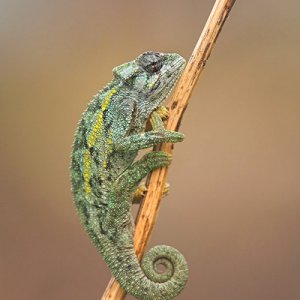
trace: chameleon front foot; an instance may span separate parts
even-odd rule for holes
[[[154,110],[151,114],[149,119],[146,125],[146,131],[155,130],[156,130],[160,131],[165,130],[164,121],[166,121],[169,117],[169,111],[167,107],[163,106],[160,106]]]

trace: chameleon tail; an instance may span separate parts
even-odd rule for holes
[[[140,265],[135,253],[133,247],[120,248],[117,250],[115,246],[109,243],[105,243],[105,249],[100,249],[107,253],[103,256],[112,271],[113,275],[124,289],[130,294],[141,300],[170,300],[177,296],[185,286],[188,278],[188,267],[185,259],[179,251],[169,246],[162,245],[151,248],[145,255]],[[160,266],[164,269],[160,270]]]

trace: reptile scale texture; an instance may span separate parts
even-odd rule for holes
[[[135,160],[139,150],[166,142],[174,143],[182,141],[184,137],[182,133],[166,130],[163,123],[163,119],[167,114],[166,108],[161,105],[173,88],[185,65],[185,61],[180,55],[173,53],[168,54],[150,51],[142,54],[132,61],[121,65],[113,69],[114,79],[93,97],[79,123],[75,136],[72,152],[71,163],[71,177],[74,200],[82,223],[90,237],[117,280],[126,292],[141,300],[165,300],[172,299],[178,295],[185,286],[188,276],[188,268],[184,257],[179,251],[169,246],[155,246],[146,253],[140,264],[135,254],[133,242],[134,224],[131,214],[131,205],[142,197],[147,189],[140,184],[141,180],[153,170],[171,164],[171,156],[161,151],[155,151],[147,153],[139,160]],[[159,269],[160,264],[164,266],[164,270]],[[151,126],[145,126],[148,120]]]

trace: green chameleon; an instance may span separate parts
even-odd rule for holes
[[[145,254],[141,263],[137,260],[133,243],[134,223],[130,212],[132,203],[138,201],[146,191],[145,187],[139,185],[142,179],[155,169],[169,165],[171,161],[171,156],[164,152],[160,151],[149,152],[140,159],[135,161],[138,151],[162,143],[168,142],[173,143],[182,141],[184,137],[182,133],[166,130],[162,120],[167,114],[167,109],[160,104],[169,94],[184,68],[185,61],[179,54],[167,54],[155,52],[145,52],[133,61],[123,64],[113,69],[114,79],[91,100],[79,123],[75,136],[71,161],[71,178],[75,204],[79,213],[83,225],[115,277],[120,284],[128,293],[141,300],[165,300],[172,299],[179,294],[184,287],[188,277],[188,269],[186,261],[179,251],[169,246],[157,246],[151,249]],[[146,130],[146,121],[150,120],[151,130]],[[164,271],[159,269],[159,265],[164,265]]]

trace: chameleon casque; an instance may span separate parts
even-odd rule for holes
[[[105,87],[94,96],[82,116],[77,129],[73,146],[71,162],[71,177],[74,200],[82,223],[116,279],[128,293],[141,300],[165,300],[172,299],[179,294],[186,284],[188,273],[187,263],[179,251],[169,246],[155,246],[145,254],[140,264],[134,250],[133,240],[134,224],[131,214],[131,206],[136,200],[141,180],[153,170],[170,164],[171,156],[165,152],[157,151],[147,153],[139,160],[135,160],[139,150],[147,148],[165,142],[173,143],[182,141],[184,137],[182,133],[166,130],[162,119],[167,110],[160,105],[169,94],[184,68],[185,60],[179,55],[174,53],[168,54],[156,52],[145,52],[132,61],[121,65],[113,69],[114,79]],[[150,119],[151,129],[146,131],[146,121]],[[164,271],[159,270],[159,264],[164,266]]]

